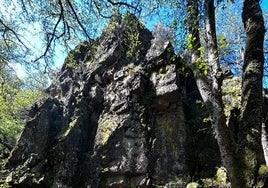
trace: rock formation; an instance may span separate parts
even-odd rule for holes
[[[7,166],[12,171],[7,178],[7,182],[16,187],[134,187],[149,187],[165,185],[176,178],[182,178],[188,176],[189,170],[186,157],[187,142],[186,117],[182,98],[186,96],[186,88],[180,77],[179,69],[182,65],[182,61],[174,52],[171,43],[155,37],[134,16],[129,14],[124,19],[119,16],[113,16],[109,25],[100,38],[79,44],[67,57],[57,79],[48,90],[50,97],[32,110],[31,119],[27,124],[9,158]],[[185,187],[184,183],[177,183],[175,187]]]

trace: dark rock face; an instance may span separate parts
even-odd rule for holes
[[[36,107],[32,120],[28,122],[16,146],[12,152],[7,165],[13,171],[6,180],[15,187],[149,187],[155,185],[164,185],[176,177],[182,177],[188,174],[185,151],[186,139],[186,132],[184,109],[182,100],[183,91],[178,71],[181,61],[174,53],[172,47],[168,41],[162,41],[155,39],[149,31],[132,15],[128,15],[123,19],[115,15],[109,26],[100,38],[95,41],[85,42],[77,46],[68,56],[58,77],[58,83],[54,83],[49,89],[53,98],[48,99],[40,106]],[[186,187],[183,183],[180,187]]]

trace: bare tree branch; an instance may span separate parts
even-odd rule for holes
[[[124,2],[115,2],[111,0],[107,0],[108,2],[114,6],[125,6],[132,9],[137,10],[139,12],[141,12],[141,8],[140,10],[137,6],[134,6],[128,3]]]
[[[112,16],[107,16],[103,14],[102,13],[101,8],[97,3],[96,1],[93,1],[93,3],[95,6],[99,15],[104,18],[106,19],[110,19],[111,17]]]
[[[63,17],[64,9],[62,3],[62,2],[63,1],[59,0],[60,10],[59,17],[53,29],[53,32],[48,34],[47,35],[47,43],[46,48],[43,54],[32,62],[36,62],[42,58],[44,58],[47,54],[49,50],[54,39],[55,37],[56,39],[56,31],[60,22],[63,19],[64,15]]]
[[[25,4],[24,0],[21,0],[22,8],[24,12],[25,12],[27,16],[29,15]]]
[[[5,28],[4,31],[3,35],[5,35],[9,30],[12,34],[13,32],[13,34],[15,37],[19,42],[21,44],[28,50],[30,50],[28,48],[21,39],[17,32],[15,31],[6,24],[4,22],[0,17],[0,22],[4,27]]]
[[[67,2],[71,9],[75,17],[75,18],[78,23],[78,24],[81,28],[89,40],[90,39],[92,38],[88,35],[88,34],[86,30],[78,17],[78,15],[77,15],[75,10],[73,6],[70,1],[71,0],[67,0]]]

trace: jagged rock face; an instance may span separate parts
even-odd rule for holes
[[[35,109],[35,113],[28,123],[10,156],[7,166],[14,171],[6,179],[15,187],[144,187],[156,185],[163,185],[175,177],[187,175],[185,152],[186,136],[185,119],[182,101],[182,89],[179,78],[178,67],[181,63],[179,58],[174,53],[172,47],[168,41],[162,41],[153,37],[151,33],[132,15],[128,15],[123,19],[114,15],[110,24],[101,37],[95,41],[85,42],[76,47],[67,57],[56,82],[49,89],[52,96]]]

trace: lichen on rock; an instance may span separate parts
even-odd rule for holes
[[[188,169],[186,159],[186,130],[183,97],[184,93],[179,67],[182,62],[175,53],[169,41],[158,44],[151,32],[144,27],[134,15],[128,14],[123,19],[118,15],[113,18],[109,26],[98,39],[80,44],[68,55],[62,68],[58,75],[57,84],[52,84],[51,89],[59,92],[58,96],[53,95],[44,102],[36,111],[32,120],[28,122],[9,158],[7,166],[13,172],[8,179],[9,184],[15,187],[136,187],[164,186],[176,178],[181,178],[188,175]]]

